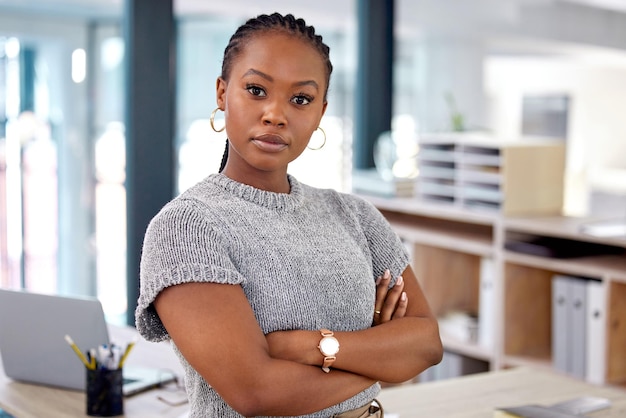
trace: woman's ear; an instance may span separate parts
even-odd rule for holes
[[[221,77],[218,77],[216,83],[216,94],[217,106],[222,110],[226,109],[225,108],[225,96],[227,85],[226,81]]]
[[[327,109],[328,102],[326,101],[324,101],[322,111],[322,116],[324,115]]]
[[[321,121],[327,109],[328,103],[327,101],[324,101],[318,123],[318,126]]]

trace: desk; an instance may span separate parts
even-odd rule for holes
[[[17,382],[10,379],[5,375],[0,361],[0,407],[17,418],[64,418],[85,417],[86,399],[83,391],[74,391]],[[125,417],[138,418],[153,418],[157,417],[176,418],[184,414],[188,409],[188,405],[171,406],[159,400],[156,396],[163,396],[169,399],[185,399],[184,392],[180,391],[173,392],[161,389],[155,389],[124,399]],[[126,364],[130,366],[138,366],[153,367],[172,370],[176,375],[182,377],[183,373],[182,367],[170,346],[166,343],[151,343],[139,338],[135,347],[129,356]],[[130,341],[139,334],[132,328],[109,327],[112,341]]]
[[[458,378],[414,385],[405,385],[384,389],[378,397],[387,414],[398,414],[400,418],[491,418],[495,408],[533,403],[547,406],[559,402],[582,396],[594,396],[608,398],[613,404],[611,408],[588,414],[589,417],[626,417],[626,391],[620,389],[594,386],[578,380],[551,372],[524,368],[518,368],[494,372],[471,375]]]
[[[620,389],[593,386],[584,382],[550,372],[522,368],[472,375],[441,381],[419,384],[410,384],[384,389],[378,397],[388,414],[398,414],[400,418],[491,418],[496,407],[534,403],[547,405],[581,396],[598,396],[610,399],[613,404],[612,408],[588,415],[595,418],[626,417],[626,391]],[[8,379],[0,368],[0,405],[18,418],[69,418],[85,416],[85,397],[83,393],[14,382]],[[163,390],[153,390],[125,399],[125,416],[134,418],[179,417],[188,409],[186,405],[172,407],[158,400],[157,395],[173,395]],[[140,340],[128,363],[145,366],[173,368],[177,373],[183,373],[177,359],[167,344],[154,344]],[[134,331],[124,330],[126,341],[132,337]],[[118,330],[111,335],[120,335]]]

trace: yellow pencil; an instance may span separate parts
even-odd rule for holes
[[[119,362],[118,368],[122,368],[123,365],[128,355],[134,346],[136,342],[137,341],[131,341],[127,346]]]
[[[69,335],[65,335],[65,339],[70,346],[74,351],[86,367],[92,370],[96,369],[95,368],[92,364],[90,364],[85,356],[72,339]]]
[[[96,351],[93,347],[89,352],[90,356],[90,369],[94,370],[97,368],[96,355]]]

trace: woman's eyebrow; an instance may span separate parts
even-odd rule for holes
[[[309,85],[313,87],[317,90],[319,90],[319,87],[317,82],[313,80],[305,80],[307,81],[302,81],[294,83],[294,86],[298,86],[298,87],[302,86],[306,86]]]
[[[253,68],[251,68],[244,73],[243,78],[252,75],[256,75],[261,77],[271,82],[275,81],[273,77],[261,71],[257,70]],[[309,85],[313,87],[319,91],[319,84],[314,80],[305,80],[294,83],[294,86],[300,87]]]
[[[257,70],[253,68],[251,68],[245,73],[244,73],[243,77],[246,77],[252,75],[257,75],[269,81],[274,81],[272,76],[271,78],[271,76],[267,74]]]

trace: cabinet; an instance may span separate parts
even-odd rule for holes
[[[434,312],[440,317],[453,310],[462,310],[478,317],[479,333],[488,337],[473,341],[461,340],[442,331],[442,338],[446,350],[488,362],[491,371],[525,364],[554,370],[552,336],[564,331],[552,327],[552,277],[558,274],[581,276],[600,282],[604,292],[604,347],[602,383],[626,385],[626,271],[626,238],[597,238],[581,233],[581,226],[590,220],[558,216],[514,217],[469,210],[452,205],[430,203],[412,198],[379,198],[366,196],[390,222],[412,253],[412,265]],[[562,258],[535,255],[509,250],[507,243],[522,238],[535,237],[565,239],[572,245],[588,245],[594,250],[601,247],[601,254]],[[490,283],[483,283],[486,276],[490,279]],[[489,275],[484,274],[487,267]]]
[[[418,157],[419,175],[417,179],[416,194],[419,200],[435,202],[445,202],[461,208],[484,209],[505,214],[558,213],[561,209],[563,201],[563,180],[565,160],[565,147],[563,141],[539,139],[530,139],[511,141],[497,140],[491,137],[477,134],[464,134],[446,133],[444,134],[425,134],[420,139]]]

